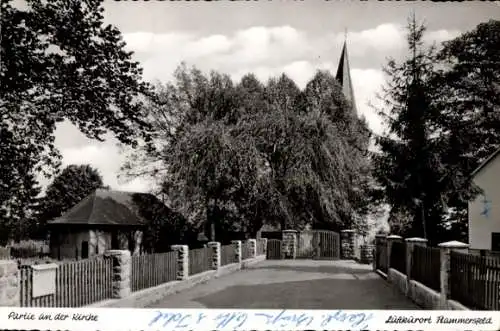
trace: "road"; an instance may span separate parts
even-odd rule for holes
[[[275,260],[266,260],[250,268],[209,281],[182,292],[169,296],[148,308],[208,308],[273,309],[386,309],[417,310],[422,309],[373,272],[371,265],[361,265],[351,261]]]

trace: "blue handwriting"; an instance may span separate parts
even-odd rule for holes
[[[278,314],[266,313],[254,313],[254,316],[259,317],[263,317],[267,318],[266,325],[282,327],[286,327],[293,323],[297,327],[302,326],[306,327],[310,325],[313,321],[313,316],[310,316],[304,313],[300,313],[288,312],[285,310],[281,310]]]
[[[209,316],[201,312],[197,312],[193,311],[192,313],[171,311],[156,311],[154,315],[149,322],[148,327],[154,326],[162,328],[175,329],[188,329],[195,328],[202,323],[206,326],[206,320],[210,320],[216,329],[242,329],[247,322],[251,323],[251,319],[265,319],[265,325],[271,328],[300,328],[307,329],[312,323],[315,328],[333,329],[339,328],[338,323],[348,324],[352,328],[359,330],[365,330],[370,328],[367,322],[373,319],[373,314],[360,312],[350,313],[341,310],[337,310],[321,316],[316,315],[318,321],[314,321],[315,315],[295,310],[289,311],[285,310],[265,312],[228,311],[219,313],[215,316]]]
[[[207,316],[201,312],[196,314],[187,314],[157,311],[155,317],[147,324],[151,327],[153,325],[160,325],[163,327],[169,326],[175,328],[186,328],[195,325],[199,324],[202,320],[206,318]]]
[[[357,313],[347,313],[341,310],[336,311],[322,316],[323,322],[322,320],[321,327],[327,328],[329,323],[335,321],[345,323],[349,323],[353,327],[357,327],[362,324],[364,326],[356,329],[364,330],[369,329],[368,325],[366,322],[373,318],[373,314]]]
[[[218,323],[216,325],[217,329],[221,328],[225,328],[232,322],[235,324],[231,324],[232,329],[233,328],[240,328],[244,325],[248,318],[248,314],[243,312],[226,312],[224,313],[219,314],[214,318],[214,322]]]

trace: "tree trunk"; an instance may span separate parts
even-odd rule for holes
[[[215,241],[215,225],[213,221],[211,221],[210,224],[210,238],[209,236],[210,241]]]

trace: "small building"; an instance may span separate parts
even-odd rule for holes
[[[57,219],[48,222],[50,233],[50,245],[51,257],[55,259],[82,259],[102,254],[106,251],[112,249],[128,249],[133,254],[139,254],[143,248],[142,241],[143,231],[148,221],[143,210],[157,207],[168,208],[152,194],[115,191],[98,189]]]
[[[468,204],[468,224],[470,250],[485,250],[495,252],[500,252],[500,148],[489,157],[472,173],[472,177],[475,184],[481,188],[483,192]]]

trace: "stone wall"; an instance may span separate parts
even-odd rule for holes
[[[293,230],[284,230],[283,232],[282,247],[282,253],[284,258],[287,259],[294,259],[296,258],[297,250],[297,231]]]
[[[413,262],[413,251],[415,246],[426,246],[427,240],[422,238],[408,238],[405,240],[406,246],[406,269],[404,274],[388,265],[386,277],[389,282],[417,304],[427,309],[450,310],[468,310],[468,308],[457,302],[450,299],[449,295],[450,273],[450,253],[452,250],[459,251],[463,251],[467,249],[467,244],[454,241],[443,243],[437,246],[441,249],[440,264],[440,290],[436,291],[411,278]],[[387,259],[389,263],[391,254],[391,247],[393,242],[402,240],[402,238],[394,235],[388,236],[378,235],[376,249],[382,248],[386,249]],[[374,262],[374,268],[378,273],[385,274]],[[375,252],[376,256],[380,253]]]
[[[361,245],[360,248],[360,262],[362,263],[369,264],[373,262],[374,257],[373,255],[375,247],[374,245]]]
[[[209,242],[208,245],[212,250],[212,262],[211,260],[212,269],[217,270],[220,268],[221,264],[221,244],[218,242]]]
[[[242,259],[242,242],[239,240],[233,240],[231,242],[233,246],[235,254],[235,262],[237,263],[241,263]]]
[[[120,299],[117,294],[114,299],[92,304],[90,307],[122,307],[141,308],[149,306],[169,295],[173,294],[209,280],[218,277],[243,269],[260,262],[266,260],[266,255],[263,254],[241,261],[241,241],[237,240],[232,242],[234,249],[240,255],[235,257],[234,263],[229,264],[224,266],[220,266],[220,243],[216,242],[209,242],[207,246],[212,248],[214,252],[212,263],[212,270],[193,275],[188,275],[189,257],[189,247],[184,245],[177,245],[172,247],[177,253],[177,260],[179,268],[177,280],[162,284],[152,288],[148,288],[137,292],[132,292],[120,291]],[[122,272],[126,268],[115,268],[116,273],[113,282],[113,288],[121,289],[126,282],[122,281]],[[122,255],[122,251],[113,251],[112,253],[119,265],[124,265],[119,263],[125,260]],[[252,245],[250,239],[248,244]]]
[[[177,252],[177,280],[185,280],[188,278],[189,274],[189,247],[186,245],[174,245],[170,248],[175,251]]]
[[[20,284],[18,266],[16,262],[11,260],[0,260],[0,307],[11,306],[20,306]]]
[[[353,230],[342,230],[341,233],[341,258],[344,259],[354,259],[356,254],[355,253],[356,249],[355,247],[356,243],[355,242],[355,231]]]
[[[225,266],[220,266],[221,250],[221,244],[217,242],[211,242],[207,245],[213,249],[212,270],[189,276],[189,247],[185,245],[179,245],[171,247],[177,252],[178,273],[177,280],[167,282],[157,286],[134,292],[131,291],[132,261],[132,256],[129,250],[109,250],[104,253],[105,259],[111,259],[112,267],[112,298],[98,303],[91,304],[92,307],[133,307],[138,308],[145,307],[153,303],[157,299],[161,299],[166,295],[177,292],[216,277],[228,274],[262,261],[266,259],[265,251],[253,256],[243,261],[241,259],[241,241],[234,241],[233,245],[236,255],[233,262]],[[20,306],[20,274],[16,261],[8,260],[0,260],[0,306]],[[255,239],[251,239],[244,243],[252,247],[252,252],[256,253]]]
[[[111,250],[106,252],[105,256],[112,259],[113,269],[113,298],[119,299],[128,296],[131,292],[131,256],[130,251],[126,250]]]

